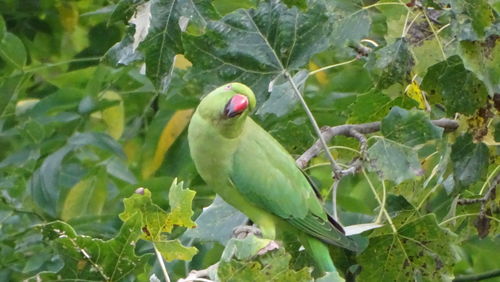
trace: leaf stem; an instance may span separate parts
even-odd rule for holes
[[[152,243],[153,245],[156,256],[160,264],[160,266],[162,270],[166,282],[170,282],[170,279],[164,263],[163,258],[161,254],[154,243]]]
[[[364,168],[362,168],[363,175],[364,175],[367,180],[368,183],[371,190],[380,206],[381,211],[380,211],[375,223],[379,223],[381,218],[382,214],[384,214],[395,235],[397,232],[397,230],[390,216],[385,208],[385,199],[382,201],[376,191]],[[385,184],[383,184],[384,194],[385,196]]]
[[[492,172],[488,177],[486,181],[484,183],[479,193],[479,195],[482,195],[484,191],[484,190],[488,185],[493,177],[494,176],[495,176],[497,171],[500,169],[500,165],[498,165]]]
[[[423,9],[423,14],[431,30],[435,37],[441,52],[444,60],[446,60],[446,54],[445,54],[443,46],[437,32],[434,27],[427,14],[425,11],[425,9]]]
[[[316,121],[306,102],[305,101],[293,79],[289,73],[285,72],[285,76],[289,81],[293,89],[295,94],[301,103],[316,132],[324,150],[327,157],[332,167],[336,179],[340,178],[340,174],[339,176],[338,173],[341,169],[337,164],[328,148],[328,146]]]
[[[353,58],[353,59],[339,63],[326,66],[310,72],[308,75],[309,76],[311,76],[319,72],[320,72],[333,68],[344,65],[349,64],[359,59],[357,58]]]

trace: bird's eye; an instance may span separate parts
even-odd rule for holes
[[[225,88],[227,89],[231,89],[232,87],[231,83],[230,85],[229,83],[228,86],[227,84]]]

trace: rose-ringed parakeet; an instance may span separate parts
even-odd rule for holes
[[[241,211],[260,227],[264,238],[272,239],[279,238],[284,232],[297,234],[299,240],[312,257],[320,273],[336,271],[328,250],[328,244],[336,245],[353,251],[357,251],[357,245],[353,240],[345,236],[342,227],[326,213],[308,179],[296,165],[289,153],[268,133],[249,117],[256,104],[255,96],[250,88],[240,83],[230,83],[214,90],[202,99],[193,116],[188,129],[188,139],[192,158],[200,175],[208,185],[228,203]]]

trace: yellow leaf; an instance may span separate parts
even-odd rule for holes
[[[180,69],[184,70],[191,66],[193,64],[181,54],[177,54],[175,58],[175,67]]]
[[[421,109],[426,110],[430,110],[430,109],[426,100],[425,95],[421,89],[420,89],[418,84],[414,81],[412,81],[412,83],[407,86],[405,92],[407,96],[414,100],[418,102],[419,106],[417,106]]]
[[[15,112],[16,116],[22,115],[23,114],[34,107],[40,100],[41,99],[34,98],[31,98],[27,99],[20,100],[16,103]]]
[[[138,139],[137,138],[133,138],[126,141],[123,147],[124,152],[127,157],[128,162],[131,163],[138,161],[139,158],[141,154],[141,144],[140,144]]]
[[[74,3],[69,1],[61,1],[57,6],[58,11],[60,20],[63,27],[65,31],[69,32],[73,32],[78,24],[79,14],[78,10]]]
[[[324,71],[320,71],[315,74],[314,75],[318,81],[321,85],[325,85],[328,83],[328,79],[326,74]],[[312,71],[319,69],[319,65],[318,67],[314,62],[310,61],[309,64],[309,69]]]
[[[61,213],[61,218],[65,221],[82,216],[98,215],[101,213],[107,196],[106,179],[104,174],[100,174],[99,176],[92,176],[81,180],[71,188],[65,199]]]
[[[144,165],[142,171],[142,175],[143,179],[146,179],[153,175],[163,162],[166,153],[174,142],[183,131],[189,122],[191,116],[193,112],[193,109],[188,109],[186,110],[180,110],[175,112],[170,120],[166,124],[157,143],[156,149],[152,160],[147,160]]]
[[[107,133],[116,140],[120,138],[123,133],[124,129],[124,107],[122,97],[117,93],[113,91],[105,91],[100,95],[100,99],[103,99],[111,101],[120,101],[117,105],[107,108],[101,111],[101,117],[107,127]]]

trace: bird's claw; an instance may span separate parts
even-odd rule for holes
[[[243,239],[252,234],[256,236],[262,236],[262,233],[260,229],[253,225],[252,226],[246,225],[241,225],[243,226],[238,226],[233,229],[233,237],[239,239]]]
[[[280,248],[280,244],[277,241],[271,240],[268,244],[257,252],[258,255],[263,255],[270,251],[272,251]]]

